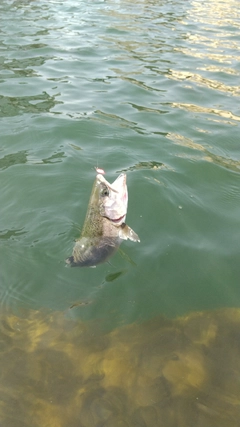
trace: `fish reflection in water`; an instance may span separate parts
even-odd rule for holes
[[[239,426],[240,410],[240,309],[223,309],[218,311],[193,313],[179,319],[168,319],[161,317],[139,324],[124,326],[107,333],[101,332],[95,323],[68,320],[62,313],[54,312],[28,311],[24,316],[6,315],[1,317],[1,345],[0,356],[1,370],[0,393],[0,427],[111,427],[141,426],[152,427],[162,426],[169,427],[212,427]]]

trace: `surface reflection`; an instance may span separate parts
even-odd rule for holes
[[[175,79],[178,80],[187,80],[198,84],[203,86],[207,86],[209,88],[228,93],[234,96],[239,96],[240,92],[240,88],[238,84],[238,86],[233,86],[224,84],[224,83],[217,80],[207,78],[196,73],[187,72],[183,71],[169,70],[169,78]]]
[[[25,150],[26,151],[21,151],[14,153],[8,154],[1,158],[0,159],[0,169],[6,169],[12,166],[23,164],[27,163],[27,151]]]
[[[130,171],[134,171],[142,169],[160,169],[167,168],[165,167],[167,166],[162,163],[154,161],[145,161],[137,163],[133,166],[131,166],[125,169],[122,170],[125,172]]]
[[[197,143],[190,139],[183,136],[183,135],[172,133],[168,133],[167,137],[176,144],[204,153],[204,160],[221,166],[225,168],[239,173],[240,167],[240,161],[218,155],[211,151],[213,149],[211,146],[205,147],[202,145]],[[191,158],[198,158],[198,154],[189,156]],[[181,154],[182,157],[187,156],[186,152],[185,154]]]
[[[195,104],[179,103],[172,103],[173,108],[179,108],[194,112],[199,113],[209,114],[210,118],[209,120],[220,122],[222,122],[222,120],[214,117],[215,115],[221,118],[225,119],[227,124],[234,124],[234,121],[238,122],[239,120],[240,122],[240,116],[236,115],[229,111],[219,109],[210,107],[211,108],[201,106],[193,105]]]
[[[203,5],[203,3],[199,1],[194,0],[190,3],[192,4],[192,9],[190,9],[189,14],[193,16],[202,23],[206,24],[205,18],[207,16],[210,23],[215,25],[219,27],[223,27],[227,25],[231,25],[237,28],[239,28],[238,12],[238,8],[239,4],[238,4],[237,0],[231,0],[227,2],[219,0],[214,0],[207,4]]]
[[[51,96],[45,92],[44,93],[33,96],[12,97],[0,95],[0,117],[8,117],[15,116],[20,114],[29,113],[39,113],[48,112],[56,105],[61,103],[61,101],[57,101],[55,95]]]
[[[103,426],[174,426],[185,427],[194,425],[218,427],[237,426],[240,414],[239,398],[240,394],[240,346],[239,341],[240,309],[222,309],[216,311],[191,313],[184,317],[173,319],[158,317],[141,324],[127,325],[107,333],[102,332],[98,322],[85,323],[73,321],[60,312],[27,311],[18,316],[9,313],[1,316],[0,350],[1,374],[0,391],[1,395],[0,416],[1,427],[26,426],[80,426],[84,427]]]

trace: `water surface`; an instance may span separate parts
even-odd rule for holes
[[[3,0],[0,5],[0,168],[1,190],[0,250],[1,254],[0,287],[2,323],[26,310],[24,318],[28,319],[29,313],[47,310],[70,315],[73,322],[97,322],[103,334],[118,332],[120,327],[164,316],[171,319],[208,310],[213,317],[216,309],[240,308],[239,221],[240,192],[239,103],[240,49],[239,45],[240,27],[238,1],[155,1],[119,1],[115,0],[88,2],[84,0],[51,1]],[[94,269],[66,268],[64,259],[71,254],[75,239],[79,236],[95,175],[94,166],[105,168],[108,181],[113,181],[121,171],[126,171],[129,191],[128,223],[140,237],[141,243],[124,242],[120,251],[111,260],[111,265],[104,264]],[[213,404],[211,426],[234,425],[238,404],[238,389],[233,387],[233,400],[224,417]],[[213,380],[209,380],[218,408],[229,394],[229,389],[220,396]],[[14,333],[12,345],[2,338],[8,352],[18,339]],[[23,360],[28,357],[28,344],[24,341]],[[226,380],[231,384],[233,374],[226,370]],[[157,366],[153,377],[162,376]],[[161,416],[158,411],[156,424],[161,425]],[[161,350],[149,347],[151,355]],[[200,416],[198,426],[206,426]],[[116,362],[116,369],[121,373],[120,362]],[[173,418],[168,425],[178,426]],[[35,425],[48,425],[45,420]],[[126,345],[130,353],[139,355]],[[10,398],[7,409],[14,404]],[[201,313],[199,325],[205,317]],[[223,367],[219,361],[219,373]],[[8,372],[14,372],[13,364]],[[33,335],[37,335],[35,325]]]

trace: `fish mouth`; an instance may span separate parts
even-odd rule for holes
[[[115,223],[117,223],[121,221],[125,218],[126,215],[124,213],[124,215],[120,217],[117,219],[112,219],[111,221]]]
[[[123,187],[121,186],[126,186],[126,175],[124,174],[120,174],[116,180],[111,184],[106,180],[102,174],[97,174],[97,176],[96,178],[99,183],[102,183],[106,185],[109,189],[115,193],[120,193],[122,192],[121,188]],[[122,185],[120,186],[119,187],[119,181],[120,182],[121,185],[121,179],[122,181]]]
[[[98,173],[96,178],[99,183],[105,184],[108,188],[109,189],[113,191],[114,193],[118,193],[119,191],[114,188],[113,187],[104,177],[103,175],[99,174]]]
[[[120,217],[116,219],[111,219],[113,218],[106,217],[107,219],[115,224],[122,224],[120,223],[124,222],[126,215],[125,213],[124,215],[123,215]]]

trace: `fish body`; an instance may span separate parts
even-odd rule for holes
[[[129,227],[125,224],[128,202],[128,194],[126,180],[126,174],[122,173],[111,185],[101,174],[97,174],[93,187],[82,231],[80,238],[77,240],[73,250],[72,256],[65,261],[72,266],[92,267],[105,261],[116,252],[122,241],[129,239],[133,241],[140,241],[138,235]]]

